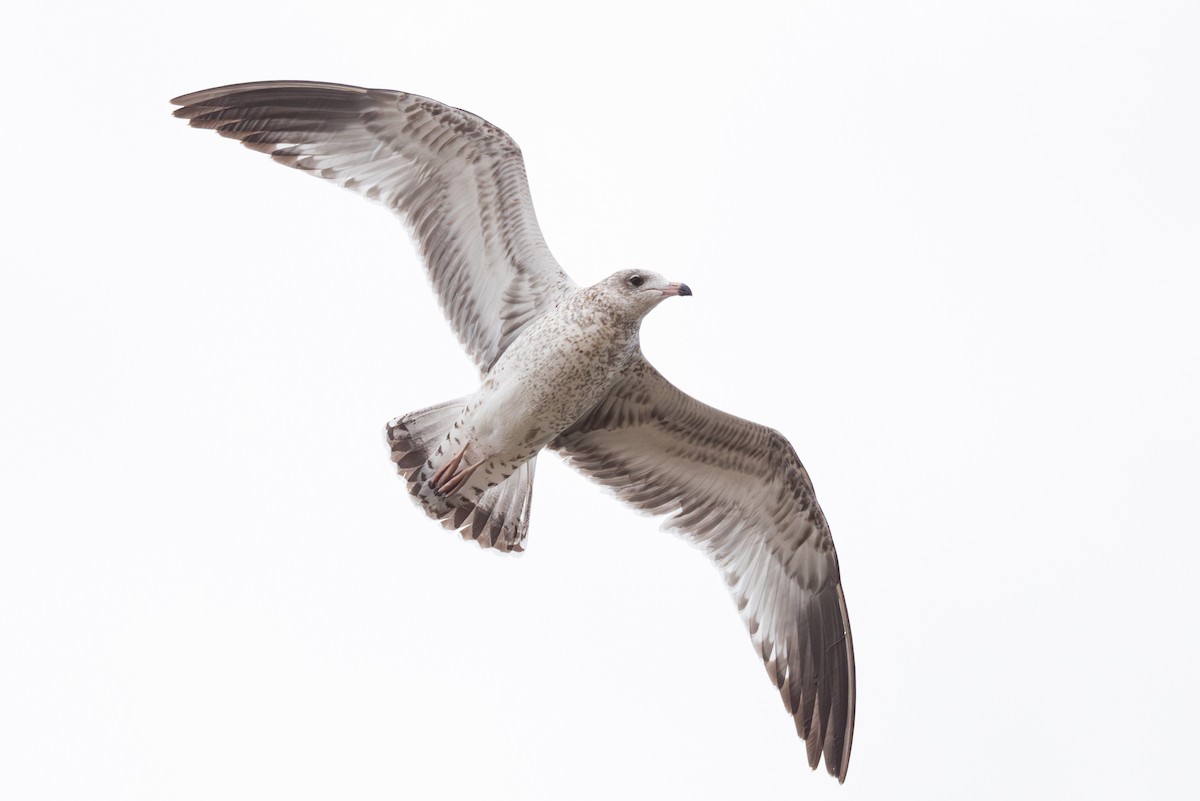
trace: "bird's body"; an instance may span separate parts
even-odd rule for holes
[[[461,402],[461,410],[441,441],[423,441],[419,448],[401,434],[413,421],[408,415],[389,422],[386,433],[395,458],[410,481],[414,496],[430,516],[458,527],[485,493],[503,483],[606,396],[638,354],[640,323],[645,313],[667,296],[691,293],[685,285],[673,285],[651,272],[628,270],[590,287],[576,290],[529,324],[484,374],[479,389]],[[449,484],[452,477],[473,464],[458,484]],[[503,515],[491,514],[492,526],[504,526]],[[637,277],[639,287],[630,287],[627,280]],[[424,461],[413,457],[424,453]]]
[[[504,132],[477,116],[413,94],[309,82],[266,82],[217,88],[176,98],[177,113],[195,127],[212,128],[289,166],[308,171],[387,205],[410,226],[450,323],[481,371],[481,384],[472,394],[400,416],[386,426],[388,448],[413,497],[427,514],[482,545],[504,551],[523,551],[537,455],[549,448],[636,508],[669,516],[664,524],[704,550],[719,567],[770,675],[807,746],[809,764],[815,768],[823,755],[829,772],[844,781],[849,761],[855,710],[853,648],[833,541],[806,472],[787,440],[776,431],[705,406],[672,386],[643,358],[638,337],[642,318],[667,297],[692,294],[688,288],[645,270],[624,269],[589,287],[579,288],[551,257],[534,215],[520,150]]]
[[[637,353],[640,316],[624,315],[616,304],[598,305],[595,301],[606,297],[603,284],[579,291],[527,327],[486,374],[478,391],[473,395],[462,418],[462,427],[471,443],[466,456],[470,459],[500,454],[523,461],[547,445],[601,400]]]

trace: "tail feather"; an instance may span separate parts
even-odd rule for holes
[[[425,482],[433,471],[431,459],[438,455],[438,450],[445,440],[446,433],[458,418],[466,404],[466,398],[459,398],[450,401],[421,409],[394,419],[388,423],[385,429],[386,442],[398,471],[407,481],[409,490],[418,504],[433,519],[442,520],[459,508],[454,499],[435,495],[425,487]]]
[[[385,434],[392,460],[407,483],[409,492],[428,516],[441,522],[445,528],[460,530],[464,539],[474,540],[482,547],[508,552],[520,552],[527,532],[536,456],[518,467],[512,475],[473,498],[460,494],[439,496],[428,485],[428,480],[440,462],[451,455],[444,452],[447,434],[458,419],[468,398],[460,398],[398,417],[387,424]]]
[[[415,411],[392,420],[386,427],[386,439],[392,454],[392,459],[401,470],[418,467],[428,458],[429,451],[441,442],[449,429],[461,413],[466,404],[467,398],[460,398]]]
[[[524,542],[527,532],[536,460],[535,456],[523,464],[509,477],[497,485],[486,490],[476,501],[468,523],[460,528],[463,538],[475,540],[483,547],[492,547],[503,551],[520,552],[524,550]]]

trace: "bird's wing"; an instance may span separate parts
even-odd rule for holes
[[[674,387],[643,359],[638,360],[604,401],[551,444],[576,468],[613,490],[623,501],[652,514],[673,514],[663,524],[703,549],[722,571],[751,636],[806,745],[810,765],[815,769],[823,752],[827,770],[841,781],[845,779],[851,747],[855,705],[855,678],[852,639],[833,541],[806,471],[788,441],[778,432],[704,405]]]
[[[389,206],[404,220],[415,236],[442,306],[462,344],[484,372],[526,325],[576,288],[551,255],[537,224],[520,149],[506,133],[477,116],[418,95],[313,82],[258,82],[214,88],[174,98],[175,115],[200,128],[212,128],[281,163],[327,179]]]

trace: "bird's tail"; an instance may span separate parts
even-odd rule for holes
[[[459,398],[403,415],[388,423],[385,432],[386,441],[399,473],[404,477],[414,501],[432,518],[441,521],[444,527],[459,530],[464,539],[474,540],[483,547],[515,552],[522,551],[528,524],[536,456],[518,467],[512,475],[473,498],[461,494],[439,495],[429,485],[429,479],[443,460],[453,455],[446,451],[447,435],[464,408],[467,398]]]

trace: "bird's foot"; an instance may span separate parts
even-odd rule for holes
[[[443,486],[434,488],[439,495],[446,496],[452,495],[458,492],[467,482],[475,471],[484,463],[485,459],[480,460],[465,467],[448,480]]]
[[[466,445],[460,451],[441,465],[428,480],[428,485],[436,490],[451,476],[455,473],[465,454],[466,450]]]
[[[484,463],[485,458],[458,470],[466,452],[466,445],[460,451],[442,465],[438,469],[428,480],[428,484],[439,496],[448,496],[457,493],[466,483],[474,472]]]

